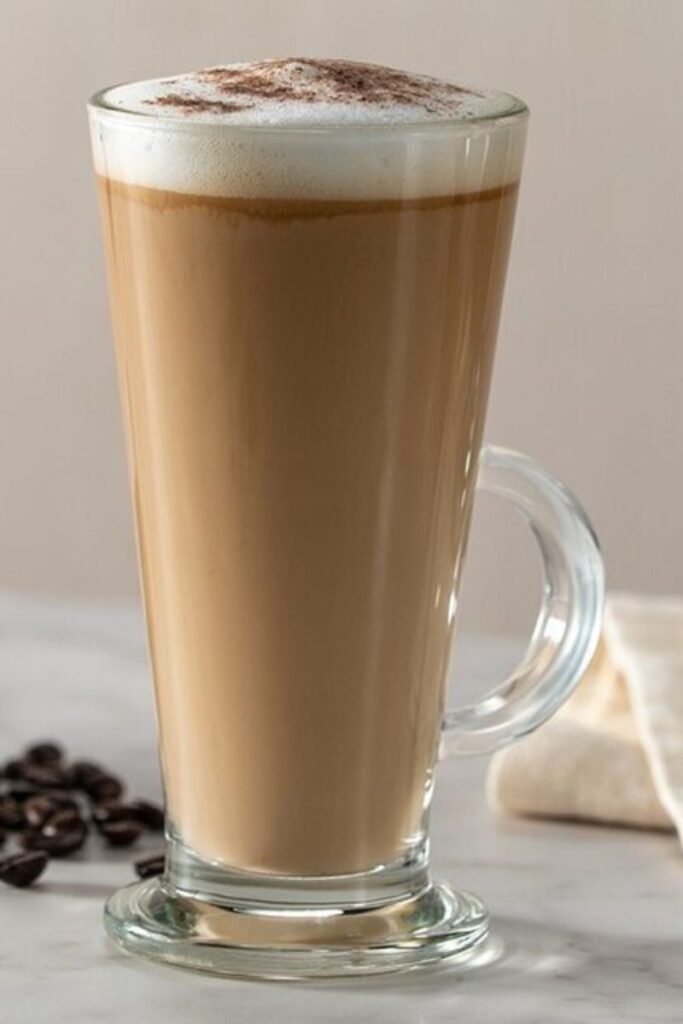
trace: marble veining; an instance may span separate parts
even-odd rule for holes
[[[660,1024],[683,1021],[683,861],[674,837],[563,824],[496,819],[483,804],[485,761],[465,759],[440,766],[434,813],[434,872],[483,896],[493,913],[494,935],[482,963],[458,974],[447,968],[392,977],[289,985],[231,981],[198,976],[124,957],[107,943],[100,923],[102,902],[109,891],[131,879],[130,851],[104,851],[94,843],[82,861],[54,862],[41,885],[27,892],[4,889],[0,892],[0,1016],[3,1024],[73,1024],[216,1022],[274,1024],[353,1021],[357,1024],[500,1024]],[[121,770],[141,795],[159,795],[151,696],[140,615],[135,608],[42,603],[0,594],[0,758],[39,734],[61,736],[78,754],[99,756]],[[508,665],[517,643],[491,638],[462,642],[455,676],[479,691]]]

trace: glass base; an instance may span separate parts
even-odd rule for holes
[[[164,879],[156,878],[126,887],[110,897],[105,909],[105,925],[110,936],[127,951],[159,961],[214,974],[273,979],[297,979],[345,975],[364,975],[403,970],[448,959],[461,963],[469,961],[488,934],[488,914],[483,904],[474,896],[454,892],[443,884],[430,884],[408,898],[361,909],[328,906],[323,909],[271,908],[219,905],[175,892]]]

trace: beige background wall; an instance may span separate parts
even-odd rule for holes
[[[3,351],[0,378],[0,585],[38,591],[116,597],[135,594],[137,585],[84,108],[86,95],[105,84],[255,56],[314,54],[353,56],[506,89],[524,97],[533,108],[532,128],[488,428],[489,438],[525,449],[546,462],[579,492],[599,528],[612,586],[683,592],[683,63],[683,2],[674,0],[244,0],[3,0],[0,39],[0,175],[0,343]],[[468,620],[478,627],[514,629],[528,621],[536,580],[521,529],[486,505],[474,532],[464,597]]]

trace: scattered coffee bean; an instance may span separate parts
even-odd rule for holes
[[[135,799],[126,804],[131,814],[130,816],[152,831],[160,831],[164,829],[165,817],[163,809],[152,802],[141,799]]]
[[[24,804],[23,811],[26,822],[31,828],[41,828],[48,818],[55,814],[60,805],[49,796],[45,795],[38,795],[30,798]]]
[[[77,809],[80,813],[80,805],[76,795],[65,789],[50,789],[52,790],[41,792],[39,795],[47,796],[56,804],[59,809]]]
[[[43,765],[59,763],[63,757],[63,750],[57,743],[50,741],[47,741],[34,744],[26,749],[25,758],[30,763]]]
[[[30,820],[29,807],[33,808],[34,799],[41,801],[32,813],[35,819],[39,818],[43,812],[53,813],[59,810],[77,810],[80,814],[80,807],[78,802],[67,790],[54,790],[38,791],[31,796],[20,801],[27,823],[35,826],[40,822]],[[45,800],[50,802],[49,812],[47,806],[41,802]]]
[[[24,815],[21,806],[17,801],[10,797],[2,797],[0,800],[0,827],[7,829],[15,829],[20,828],[24,825],[25,821]]]
[[[24,763],[21,759],[12,759],[4,765],[3,773],[6,779],[23,779]]]
[[[87,785],[108,774],[101,766],[93,762],[82,760],[73,762],[67,769],[66,772],[69,788],[86,788]]]
[[[69,828],[57,829],[50,828],[49,823],[40,830],[29,830],[22,833],[21,842],[25,849],[33,851],[43,851],[53,857],[63,857],[80,850],[83,846],[87,837],[87,825],[81,820],[74,822]]]
[[[136,861],[134,865],[135,871],[139,878],[145,879],[157,876],[163,873],[165,866],[165,857],[163,853],[153,855]]]
[[[127,847],[136,841],[145,829],[159,832],[164,826],[164,809],[160,806],[144,799],[122,800],[125,785],[119,778],[98,762],[79,759],[67,764],[63,746],[52,739],[30,744],[20,757],[10,759],[0,769],[0,847],[7,842],[9,832],[14,831],[25,852],[0,859],[0,880],[19,886],[28,885],[41,874],[50,857],[65,857],[80,850],[89,836],[89,819],[110,846]],[[135,869],[140,878],[152,877],[164,871],[164,856],[162,852],[136,862]]]
[[[4,797],[9,797],[22,804],[31,797],[40,795],[41,791],[33,784],[20,780],[4,780],[0,785],[0,794]]]
[[[64,788],[67,780],[64,770],[57,764],[43,764],[28,762],[24,765],[23,774],[23,778],[41,789]]]
[[[104,775],[93,780],[84,787],[88,795],[94,802],[98,803],[103,801],[116,800],[123,794],[124,788],[120,780],[113,776],[109,775]]]
[[[100,832],[106,839],[111,846],[122,847],[131,845],[138,839],[142,832],[142,826],[136,821],[126,819],[124,820],[108,822],[102,824],[99,829]]]
[[[136,800],[125,802],[107,800],[94,806],[91,815],[92,820],[98,830],[104,824],[116,821],[127,820],[135,821],[147,829],[154,830],[162,829],[164,824],[164,811],[155,804],[142,800]]]
[[[106,800],[93,806],[91,814],[91,819],[96,828],[101,831],[102,826],[116,821],[127,820],[137,820],[134,813],[129,809],[129,805],[115,800]]]
[[[48,863],[48,855],[43,851],[34,851],[17,854],[0,860],[0,881],[15,887],[26,887],[36,880],[43,872]]]
[[[72,830],[75,828],[88,831],[88,826],[76,808],[63,808],[52,813],[43,824],[42,830],[45,835],[52,835]]]

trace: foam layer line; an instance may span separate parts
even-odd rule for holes
[[[90,105],[94,157],[97,173],[128,183],[173,191],[220,196],[353,199],[412,198],[486,190],[519,179],[524,139],[524,120],[509,115],[524,112],[524,105],[505,93],[467,88],[438,79],[350,61],[295,58],[228,65],[171,77],[114,87],[99,95]]]

